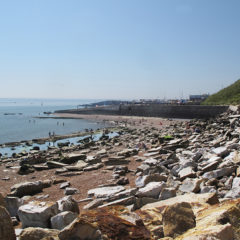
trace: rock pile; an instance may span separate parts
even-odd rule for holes
[[[10,239],[15,238],[10,216],[19,219],[24,229],[19,236],[19,240],[34,239],[53,239],[57,240],[74,239],[162,239],[193,240],[197,239],[230,240],[240,239],[240,116],[237,108],[230,107],[228,111],[215,119],[183,121],[176,123],[160,131],[154,128],[134,129],[123,128],[124,134],[112,139],[106,138],[100,140],[99,144],[89,141],[79,146],[61,146],[61,149],[54,148],[44,153],[38,152],[38,157],[33,158],[34,153],[26,160],[20,158],[20,166],[27,165],[37,171],[46,171],[53,168],[57,176],[74,176],[99,169],[103,171],[112,173],[112,180],[105,184],[88,190],[87,198],[76,202],[72,196],[80,191],[80,188],[73,188],[70,181],[49,180],[20,183],[13,186],[8,196],[4,198],[0,195],[0,213],[6,216],[2,224],[8,226]],[[61,183],[60,188],[67,196],[56,202],[44,201],[27,201],[25,196],[36,194],[57,183]],[[79,214],[78,203],[87,202]],[[0,229],[0,239],[6,239],[5,233]],[[129,167],[132,162],[136,165],[136,170]],[[8,158],[4,164],[12,164]],[[128,180],[134,177],[135,183]],[[24,174],[24,167],[19,174]],[[114,147],[124,146],[120,149]]]

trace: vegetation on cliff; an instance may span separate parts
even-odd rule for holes
[[[240,104],[240,79],[234,83],[227,87],[214,94],[209,96],[202,104],[207,105],[223,105],[236,104]]]

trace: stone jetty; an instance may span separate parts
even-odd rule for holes
[[[161,239],[166,240],[240,240],[240,108],[232,105],[228,110],[215,118],[203,120],[177,121],[170,121],[168,125],[159,128],[144,125],[139,127],[144,121],[130,125],[124,124],[118,127],[118,135],[110,139],[105,134],[96,143],[90,139],[77,145],[64,145],[56,147],[50,147],[47,151],[33,150],[28,153],[16,154],[11,158],[1,157],[0,164],[1,181],[0,208],[0,240],[14,239],[25,240],[88,240],[106,240],[110,239],[129,240]]]

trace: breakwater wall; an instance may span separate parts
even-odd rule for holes
[[[153,104],[149,105],[140,105],[120,106],[119,111],[121,115],[125,115],[146,116],[154,117],[175,118],[183,118],[187,119],[198,118],[207,118],[214,117],[224,112],[228,109],[228,106],[214,106],[192,105],[166,105]]]
[[[96,108],[77,109],[57,111],[55,112],[60,113],[84,114],[97,114],[112,115],[135,116],[152,117],[175,118],[191,119],[194,118],[207,118],[214,117],[224,112],[228,109],[228,106],[215,106],[193,105],[179,105],[157,104],[127,104],[129,105],[111,106]]]

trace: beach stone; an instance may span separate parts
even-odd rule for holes
[[[118,165],[122,165],[129,164],[130,160],[124,159],[126,158],[118,157],[112,157],[107,160],[103,161],[104,165],[109,166]]]
[[[136,181],[135,182],[136,186],[139,187],[143,187],[150,182],[160,182],[165,181],[163,182],[167,181],[167,176],[162,174],[154,173],[155,174],[146,175],[137,177]]]
[[[89,156],[88,154],[86,161],[88,164],[92,165],[93,164],[100,163],[101,162],[101,158],[96,156]]]
[[[20,198],[16,197],[12,197],[8,196],[5,199],[6,203],[6,207],[8,211],[9,212],[11,217],[15,217],[18,216],[18,210],[20,206],[24,204],[24,200]]]
[[[159,201],[159,200],[155,198],[146,197],[142,197],[140,198],[136,198],[133,206],[133,210],[135,210],[139,209],[145,205],[148,204],[153,203]]]
[[[160,200],[165,200],[176,196],[176,189],[174,188],[165,188],[160,192],[159,199]]]
[[[16,237],[15,232],[13,227],[11,218],[8,212],[5,207],[1,206],[0,207],[0,239],[3,240],[16,240]]]
[[[19,240],[41,240],[45,238],[47,238],[53,240],[57,240],[58,238],[59,231],[55,229],[39,228],[40,227],[32,228],[34,227],[30,227],[22,230],[19,236]]]
[[[55,161],[47,161],[47,165],[49,169],[58,168],[63,168],[67,166],[67,164],[62,163]]]
[[[22,223],[22,227],[24,228],[29,227],[39,227],[46,228],[50,227],[50,218],[58,213],[58,207],[57,203],[51,202],[42,202],[32,201],[27,204],[20,206],[18,211],[18,215]]]
[[[122,177],[118,180],[117,180],[116,184],[119,185],[125,185],[129,183],[129,181],[127,177]]]
[[[26,175],[34,172],[36,170],[33,168],[34,167],[28,164],[24,164],[22,165],[21,165],[17,173],[20,175]]]
[[[60,189],[65,189],[65,188],[70,186],[70,182],[66,181],[68,182],[65,182],[60,185]]]
[[[193,171],[192,167],[187,167],[183,169],[179,172],[179,176],[181,180],[184,180],[186,178],[192,178],[196,177],[196,173]]]
[[[176,237],[189,229],[195,227],[196,223],[195,218],[195,216],[192,209],[191,204],[190,204],[186,202],[180,202],[182,203],[177,203],[167,207],[164,211],[162,215],[163,226],[164,236]]]
[[[61,230],[64,228],[76,219],[78,215],[79,214],[68,211],[64,211],[66,212],[62,212],[56,215],[51,218],[51,228]]]
[[[137,149],[125,149],[117,153],[117,156],[121,156],[128,157],[135,155],[139,152],[138,151]]]
[[[240,196],[240,187],[236,188],[234,188],[229,191],[225,194],[224,198],[228,198],[232,199],[239,198]]]
[[[202,183],[203,179],[192,179],[186,178],[182,183],[182,184],[179,188],[180,191],[185,192],[192,192],[196,193],[200,191],[200,184]]]
[[[84,161],[80,161],[78,160],[85,160],[87,158],[86,154],[78,153],[67,153],[69,154],[64,154],[64,158],[60,161],[66,164],[70,164],[75,163],[75,162],[79,161],[79,162],[80,163]]]
[[[166,187],[166,184],[163,182],[152,182],[148,183],[145,187],[139,189],[137,193],[135,194],[139,197],[145,197],[158,198],[160,193],[162,190],[162,189]]]
[[[151,166],[155,166],[158,162],[158,160],[153,158],[149,158],[145,160],[144,159],[143,163]],[[159,152],[157,152],[157,155],[159,155]]]
[[[77,188],[72,188],[66,187],[64,191],[64,194],[67,195],[71,195],[75,194],[79,192]]]
[[[232,184],[232,188],[240,188],[240,177],[235,177],[233,180]]]
[[[212,152],[218,156],[223,157],[227,156],[229,153],[229,149],[228,151],[227,147],[219,147],[212,150]]]
[[[59,236],[60,240],[74,239],[79,240],[98,240],[102,239],[101,236],[101,231],[94,225],[90,223],[83,219],[77,218],[77,219],[67,226],[61,231],[60,230]]]
[[[79,210],[78,203],[71,197],[73,196],[67,196],[57,201],[58,209],[59,212],[69,211],[79,214]]]
[[[90,166],[84,168],[83,171],[90,171],[97,170],[103,167],[104,166],[103,163],[98,163],[94,164]]]
[[[82,171],[84,168],[88,166],[88,163],[87,163],[82,160],[78,161],[75,165],[71,166],[66,166],[66,170],[67,169],[70,171]]]
[[[162,213],[162,212],[165,208],[166,207],[175,204],[175,203],[186,202],[190,203],[193,207],[194,206],[197,204],[205,206],[213,205],[214,204],[219,203],[216,193],[206,193],[202,194],[186,193],[187,194],[177,196],[169,199],[148,204],[142,207],[141,210],[153,209],[159,209],[159,212]]]
[[[83,207],[84,210],[88,209],[92,209],[97,207],[101,205],[103,205],[104,200],[107,200],[104,198],[99,198],[95,199]]]
[[[102,208],[112,206],[118,205],[125,206],[134,204],[135,198],[134,196],[130,196],[130,197],[123,198],[115,201],[113,201],[109,203],[103,204],[105,205],[101,205],[97,208]]]
[[[215,178],[219,178],[224,176],[228,176],[232,174],[236,169],[236,167],[234,166],[232,167],[227,167],[219,169],[205,173],[204,173],[202,177],[205,178],[210,179]]]
[[[93,196],[97,198],[107,198],[112,196],[120,192],[125,190],[126,189],[122,186],[115,186],[111,187],[104,187],[92,189],[88,191],[88,197],[92,197]]]
[[[219,162],[217,161],[213,162],[212,162],[208,164],[201,168],[203,169],[201,169],[204,173],[207,172],[212,171],[216,169],[219,164]]]
[[[228,224],[212,226],[205,226],[205,229],[201,231],[197,232],[196,230],[196,233],[189,236],[187,236],[181,239],[188,240],[231,240],[235,239],[234,236],[234,232],[232,227],[231,224],[227,223]]]
[[[222,162],[222,158],[218,156],[212,156],[205,162],[209,163],[207,164],[215,162],[221,163]]]
[[[216,187],[212,186],[201,186],[200,191],[200,193],[212,193],[216,192]]]
[[[21,197],[28,195],[33,195],[42,191],[43,187],[43,185],[42,181],[38,181],[34,182],[27,182],[16,184],[15,185],[11,187],[11,194],[12,196]]]
[[[67,142],[58,142],[57,144],[59,148],[68,147],[70,143],[71,142],[65,141]]]

